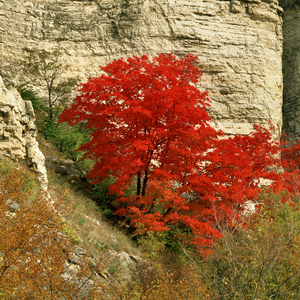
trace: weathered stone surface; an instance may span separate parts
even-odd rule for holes
[[[283,47],[284,51],[283,56],[283,61],[284,89],[283,91],[284,103],[282,111],[283,113],[283,129],[289,140],[293,142],[300,138],[300,33],[300,1],[285,0],[280,2],[285,8],[283,29],[284,41]]]
[[[22,65],[26,57],[24,49],[45,49],[49,50],[59,47],[63,49],[65,61],[72,66],[66,76],[78,76],[83,80],[100,74],[98,66],[104,65],[116,58],[145,54],[152,56],[159,52],[181,55],[191,52],[198,55],[204,72],[199,88],[208,90],[212,104],[210,111],[216,127],[223,129],[227,134],[248,133],[254,123],[267,124],[272,121],[278,131],[273,135],[278,135],[281,124],[282,89],[282,72],[281,59],[282,49],[281,18],[278,14],[282,12],[276,0],[221,1],[217,0],[96,0],[73,1],[69,0],[0,0],[0,72],[7,82],[11,81],[18,83],[23,81]]]
[[[46,162],[48,165],[48,167],[54,170],[58,173],[62,175],[67,176],[71,179],[80,181],[82,180],[86,181],[86,174],[87,173],[82,170],[78,170],[75,165],[75,162],[71,160],[59,159],[53,157],[47,156],[46,158]]]
[[[44,156],[38,148],[38,143],[36,140],[36,129],[34,125],[35,117],[32,106],[31,101],[24,101],[15,88],[9,89],[5,87],[1,77],[0,78],[0,155],[16,160],[26,160],[28,165],[34,168],[37,180],[42,189],[47,190],[47,183],[48,185]]]

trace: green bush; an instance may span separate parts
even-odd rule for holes
[[[96,184],[92,184],[91,187],[92,187],[90,191],[88,191],[88,194],[104,212],[105,216],[108,218],[119,218],[113,214],[121,204],[120,203],[116,203],[116,200],[120,197],[115,193],[111,193],[109,190],[109,186],[110,186],[115,183],[116,179],[117,178],[109,177],[100,182]],[[135,187],[133,186],[130,187],[124,191],[124,196],[127,197],[130,195],[134,194]]]
[[[49,121],[46,126],[45,133],[44,131],[45,138],[49,140],[56,146],[59,151],[63,152],[68,155],[71,159],[77,161],[82,158],[83,153],[76,150],[84,143],[88,142],[90,138],[90,134],[88,129],[83,128],[79,125],[71,127],[65,123],[57,124],[53,123]]]
[[[24,84],[17,86],[16,88],[20,94],[23,100],[30,101],[32,102],[33,107],[35,111],[39,111],[41,110],[45,111],[45,106],[39,97],[36,91],[29,87]]]
[[[8,88],[12,87],[17,89],[17,90],[20,94],[22,99],[27,101],[31,101],[34,109],[35,111],[39,111],[41,110],[46,111],[46,108],[43,102],[38,95],[39,94],[35,91],[34,91],[32,87],[30,87],[26,84],[16,85],[12,83],[5,86]]]
[[[210,289],[211,299],[237,300],[250,299],[296,299],[300,294],[300,219],[299,202],[291,203],[285,202],[286,196],[283,191],[281,194],[266,193],[261,195],[258,201],[262,203],[258,213],[251,216],[244,216],[244,222],[240,222],[240,226],[233,228],[226,227],[225,224],[219,224],[218,228],[224,236],[213,247],[212,255],[206,259],[198,259],[198,268],[206,279]]]
[[[115,211],[114,201],[118,198],[118,196],[109,192],[109,186],[113,184],[116,180],[114,178],[110,177],[106,179],[105,179],[101,182],[97,184],[93,185],[93,187],[89,195],[92,199],[96,201],[96,202],[103,210],[107,210],[108,214],[111,215],[108,210]]]
[[[66,221],[62,221],[61,224],[61,232],[64,234],[75,244],[81,245],[82,243],[82,241],[80,235],[80,228],[76,225],[72,225],[72,226]]]
[[[162,238],[162,233],[147,232],[145,235],[139,237],[138,239],[138,243],[144,253],[146,253],[149,258],[154,259],[158,257],[165,249],[165,245],[164,238]]]
[[[82,124],[74,126],[70,126],[65,123],[59,124],[57,123],[58,115],[62,112],[63,108],[60,103],[54,108],[52,108],[53,118],[52,120],[49,118],[48,113],[49,108],[47,106],[46,101],[43,101],[38,95],[36,91],[24,84],[17,86],[11,84],[7,87],[12,86],[16,88],[20,94],[23,100],[31,101],[34,109],[37,114],[38,124],[39,129],[43,134],[47,140],[49,140],[56,146],[58,150],[65,153],[69,157],[75,161],[77,161],[82,158],[83,152],[75,152],[82,144],[88,142],[90,138],[90,131],[86,128]]]

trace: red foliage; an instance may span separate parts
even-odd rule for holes
[[[159,231],[168,230],[175,224],[181,224],[189,227],[193,235],[191,243],[202,249],[210,246],[213,235],[216,239],[221,234],[214,229],[215,219],[233,220],[242,209],[245,201],[253,199],[257,195],[260,178],[275,179],[275,172],[265,172],[268,166],[277,164],[278,145],[273,143],[270,132],[266,129],[256,126],[254,132],[248,136],[237,136],[226,139],[223,133],[212,128],[209,122],[211,120],[206,110],[209,105],[208,92],[201,92],[195,86],[202,74],[197,64],[197,57],[190,54],[180,59],[172,55],[160,54],[151,60],[146,56],[118,60],[100,68],[106,73],[81,85],[80,94],[73,103],[60,117],[60,122],[67,122],[72,125],[83,121],[92,131],[90,142],[81,146],[79,150],[86,151],[84,158],[90,158],[95,161],[95,165],[89,176],[99,181],[111,175],[118,179],[110,190],[123,196],[123,190],[136,181],[136,196],[119,198],[124,207],[116,213],[128,217],[137,228],[143,232],[147,230]]]

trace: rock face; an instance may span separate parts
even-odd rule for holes
[[[55,170],[55,172],[68,177],[69,178],[73,180],[81,181],[82,180],[86,181],[86,175],[87,173],[82,170],[78,170],[75,165],[75,162],[69,159],[58,159],[53,157],[47,156],[45,156],[47,165],[48,163],[48,168]]]
[[[199,88],[208,90],[212,102],[210,113],[214,120],[215,126],[222,129],[228,134],[249,133],[254,123],[265,124],[272,123],[277,129],[273,136],[278,137],[282,122],[281,114],[282,98],[282,66],[281,62],[282,48],[282,21],[280,15],[282,11],[276,0],[221,1],[217,0],[85,0],[78,1],[65,0],[0,0],[0,73],[7,82],[19,83],[24,81],[22,66],[26,56],[26,49],[43,49],[50,50],[59,47],[64,50],[63,58],[71,67],[66,75],[70,77],[78,76],[83,80],[100,74],[98,66],[106,64],[114,59],[136,55],[147,54],[153,57],[157,52],[172,53],[180,56],[190,52],[198,55],[204,72]]]
[[[36,136],[36,128],[34,124],[35,116],[31,102],[22,100],[22,99],[17,90],[13,88],[9,90],[5,87],[1,77],[0,78],[0,155],[3,157],[7,157],[16,160],[26,160],[28,165],[34,168],[37,180],[42,189],[47,190],[47,183],[48,185],[44,156],[38,148],[38,144],[35,138]]]
[[[283,29],[284,39],[283,50],[284,48],[283,59],[283,64],[284,88],[283,92],[284,102],[282,111],[283,113],[283,129],[289,140],[293,142],[300,138],[300,33],[300,21],[299,17],[300,9],[300,1],[281,0],[281,5],[285,8]]]

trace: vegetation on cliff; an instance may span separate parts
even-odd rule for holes
[[[61,120],[73,125],[73,129],[66,124],[52,124],[56,129],[46,142],[41,137],[42,146],[53,155],[50,140],[67,155],[80,145],[68,141],[84,142],[75,156],[71,156],[75,161],[79,157],[86,159],[77,163],[78,167],[87,169],[95,181],[67,179],[50,171],[52,186],[59,189],[64,183],[70,190],[67,196],[75,199],[75,208],[67,217],[68,222],[61,223],[55,211],[50,211],[41,198],[28,199],[22,195],[27,192],[26,179],[11,191],[16,194],[16,202],[2,196],[3,218],[22,216],[26,210],[27,204],[33,214],[29,214],[24,225],[30,224],[34,230],[25,230],[21,238],[28,240],[28,250],[21,251],[23,257],[14,261],[21,264],[11,270],[18,275],[7,283],[4,277],[10,275],[4,263],[7,253],[18,254],[19,249],[10,252],[3,248],[8,245],[6,235],[0,235],[2,282],[0,276],[0,296],[8,299],[18,295],[20,299],[34,298],[55,299],[48,291],[57,286],[56,293],[67,298],[76,291],[76,280],[72,281],[70,289],[65,287],[63,262],[70,260],[67,256],[74,244],[90,250],[94,257],[99,257],[99,263],[83,261],[83,279],[93,274],[93,283],[100,284],[98,290],[87,286],[90,295],[80,295],[86,299],[179,299],[297,299],[300,295],[299,251],[300,231],[299,196],[299,146],[281,149],[279,143],[273,142],[269,130],[256,126],[252,134],[226,139],[223,134],[210,126],[210,118],[206,111],[209,102],[206,93],[198,91],[194,85],[202,74],[196,64],[196,57],[191,55],[178,59],[172,55],[160,55],[151,61],[145,56],[116,61],[103,68],[106,74],[90,80],[81,86],[80,94],[75,101],[61,116]],[[28,268],[21,272],[22,266],[29,262],[41,264],[35,255],[31,261],[28,257],[37,253],[30,248],[32,242],[38,241],[42,253],[48,253],[47,246],[35,231],[50,220],[55,220],[54,243],[62,231],[64,240],[53,253],[45,256],[45,260],[34,278],[30,275],[33,269]],[[134,264],[122,265],[121,260],[112,261],[110,256],[102,255],[107,251],[132,253],[133,249],[120,242],[117,231],[95,232],[104,226],[103,219],[126,232],[140,251]],[[25,209],[18,206],[13,213],[10,206],[21,199],[25,199]],[[76,201],[78,189],[94,198],[94,202],[83,197]],[[255,208],[250,214],[246,209],[250,199]],[[57,211],[68,202],[62,201],[56,200]],[[12,241],[16,240],[20,230],[11,231]],[[273,180],[263,187],[261,178]],[[51,260],[58,262],[55,274]],[[35,286],[29,296],[26,286]],[[8,180],[14,183],[15,177],[8,173]],[[93,291],[101,291],[105,294],[93,295]],[[93,212],[93,218],[87,215],[88,210]],[[49,128],[45,121],[43,129]],[[273,170],[280,167],[281,173]],[[64,141],[65,148],[59,146]],[[50,286],[48,278],[53,278]],[[93,223],[98,226],[96,231]]]
[[[47,194],[39,192],[32,196],[32,192],[36,191],[31,172],[18,165],[13,169],[2,163],[0,186],[0,299],[67,299],[100,298],[106,286],[96,278],[97,274],[91,267],[91,263],[99,268],[97,261],[85,255],[78,256],[78,250],[68,235],[64,234],[64,225],[63,218],[71,209],[63,194],[52,203]],[[73,267],[69,266],[73,261]]]
[[[272,137],[268,130],[257,126],[251,135],[224,139],[224,133],[216,130],[209,124],[211,120],[206,110],[209,105],[208,94],[197,89],[196,85],[202,74],[197,63],[197,57],[190,54],[178,59],[173,55],[160,54],[151,60],[146,56],[117,60],[100,69],[106,73],[82,85],[73,103],[60,116],[60,122],[66,122],[70,125],[84,124],[91,132],[91,139],[78,149],[85,152],[83,159],[88,158],[95,162],[88,176],[97,182],[112,177],[117,180],[108,188],[119,196],[116,214],[128,218],[138,234],[143,234],[148,231],[172,231],[175,238],[195,246],[196,250],[203,254],[210,250],[212,242],[216,241],[221,235],[215,224],[216,214],[222,222],[229,222],[242,212],[245,202],[254,199],[259,192],[260,178],[276,180],[277,174],[272,170],[267,171],[267,167],[280,165],[275,156],[279,150],[278,144],[272,141]],[[134,195],[123,196],[125,190],[132,186],[136,187]],[[173,233],[179,230],[178,234]]]

